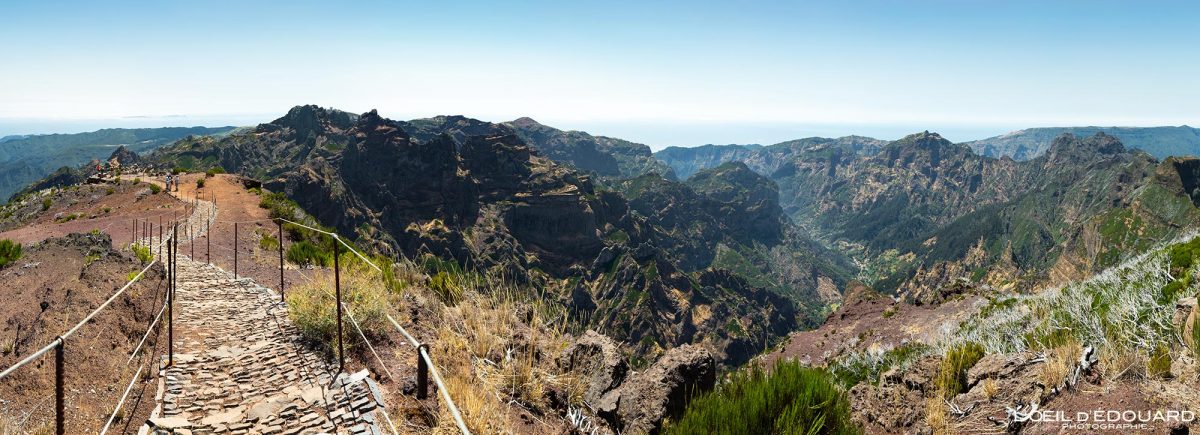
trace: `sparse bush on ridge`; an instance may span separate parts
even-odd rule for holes
[[[143,264],[148,263],[153,260],[153,254],[151,248],[148,246],[140,244],[134,244],[131,248],[136,257],[140,260]]]
[[[969,342],[977,343],[988,353],[1051,350],[1069,343],[1096,347],[1101,363],[1101,370],[1112,376],[1162,376],[1181,334],[1173,318],[1176,300],[1189,295],[1200,257],[1200,240],[1193,233],[1103,271],[1086,280],[1069,283],[1031,295],[1016,296],[1015,301],[991,302],[977,315],[965,321],[957,328],[944,329],[941,339],[935,340],[935,347],[947,349]]]
[[[910,363],[927,354],[931,348],[921,343],[911,342],[892,348],[873,347],[863,352],[853,353],[838,359],[829,365],[829,372],[847,389],[863,382],[868,382],[877,385],[880,379],[881,374],[894,367],[904,368]]]
[[[259,245],[260,249],[267,251],[275,251],[279,249],[279,239],[273,235],[269,233],[265,232],[260,232],[260,236]]]
[[[5,267],[21,258],[22,254],[22,246],[21,244],[8,239],[0,239],[0,268]]]
[[[714,391],[698,396],[689,403],[683,416],[677,421],[666,426],[664,432],[670,434],[854,434],[862,432],[852,422],[849,400],[832,375],[822,370],[806,367],[796,361],[788,360],[777,363],[769,372],[756,367],[734,373]]]
[[[984,348],[977,343],[967,342],[950,348],[943,357],[935,384],[943,398],[951,399],[965,390],[967,379],[967,371],[977,363],[984,355]]]
[[[287,261],[294,264],[306,266],[309,265],[325,267],[332,266],[333,262],[332,253],[324,250],[316,245],[306,240],[300,240],[290,244],[286,250],[285,257]]]
[[[162,187],[158,186],[157,184],[149,183],[148,186],[152,194],[157,194],[161,192],[162,191]]]

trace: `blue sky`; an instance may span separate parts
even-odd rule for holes
[[[456,113],[497,122],[527,115],[551,125],[637,140],[656,147],[710,143],[771,143],[803,136],[861,134],[889,139],[917,130],[939,131],[954,141],[976,139],[1023,127],[1074,125],[1196,125],[1200,115],[1199,5],[1181,2],[911,0],[907,1],[731,2],[361,2],[280,1],[0,2],[0,135],[90,129],[106,126],[249,124],[274,119],[293,105],[312,103],[357,112],[378,108],[383,115],[399,119]]]

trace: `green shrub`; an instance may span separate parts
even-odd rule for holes
[[[153,260],[153,254],[151,249],[149,246],[138,244],[134,244],[131,248],[135,255],[143,264],[148,263]]]
[[[141,183],[142,181],[140,178],[140,177],[133,179],[133,184],[136,185]]]
[[[115,189],[111,187],[110,187],[105,190],[105,194],[107,195],[111,195],[115,193]]]
[[[463,291],[463,287],[459,279],[460,275],[445,271],[440,271],[431,276],[429,288],[436,293],[444,304],[451,306],[455,306],[461,298]]]
[[[57,218],[55,220],[56,223],[64,223],[72,221],[81,216],[72,212],[71,214],[67,214]]]
[[[272,251],[278,249],[279,239],[268,233],[261,233],[259,243],[260,249],[265,250]]]
[[[226,172],[224,168],[220,166],[216,166],[206,171],[206,177],[212,177],[218,174],[225,174]]]
[[[1196,258],[1200,257],[1200,238],[1195,238],[1185,243],[1182,243],[1171,246],[1169,253],[1169,258],[1172,274],[1178,276],[1193,265]]]
[[[198,179],[196,183],[198,189],[199,188],[204,188],[205,186],[205,179],[201,178],[202,179]]]
[[[52,199],[50,198],[44,198],[42,201],[42,205],[41,210],[44,211],[48,210],[52,205]]]
[[[22,246],[21,244],[8,239],[0,239],[0,269],[18,260],[22,255]]]
[[[177,166],[173,168],[171,172],[173,175],[177,175],[182,173],[186,173],[188,171],[185,167]]]
[[[794,361],[781,361],[768,373],[757,367],[735,373],[717,389],[697,397],[688,404],[685,412],[678,421],[667,425],[664,432],[668,434],[856,434],[862,431],[852,423],[850,404],[844,393],[831,376],[822,370],[805,367]]]
[[[299,208],[295,202],[289,199],[282,192],[276,192],[272,193],[262,194],[259,205],[260,207],[268,210],[270,218],[275,219],[281,218],[290,219],[296,219],[296,212]]]
[[[162,191],[161,187],[155,184],[151,183],[150,185],[149,183],[149,188],[152,194],[158,194]]]
[[[291,243],[285,254],[286,260],[294,264],[301,265],[313,265],[325,267],[332,265],[333,256],[331,252],[325,250],[321,247],[306,240],[299,240]]]
[[[1149,360],[1147,366],[1147,374],[1153,378],[1167,378],[1171,376],[1171,369],[1172,359],[1170,349],[1165,345],[1159,345],[1149,356]]]
[[[984,355],[984,349],[979,344],[971,342],[954,346],[947,351],[942,361],[936,382],[936,386],[945,398],[950,399],[963,392],[967,382],[967,371],[977,363]]]

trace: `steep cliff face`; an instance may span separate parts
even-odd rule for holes
[[[935,133],[921,132],[876,148],[831,143],[741,149],[732,156],[778,184],[781,207],[793,221],[827,246],[852,254],[864,265],[859,277],[886,291],[933,287],[969,275],[988,276],[992,268],[1020,270],[1003,276],[1021,275],[1027,283],[1084,276],[1191,226],[1192,207],[1181,207],[1179,197],[1190,202],[1195,185],[1183,183],[1192,167],[1182,159],[1173,159],[1166,169],[1145,153],[1127,149],[1117,138],[1102,133],[1083,138],[1063,134],[1053,140],[1039,157],[1022,162],[978,156],[967,146],[951,143]],[[985,257],[968,266],[949,264],[965,261],[970,250],[980,243]],[[937,271],[967,272],[951,277]],[[1166,172],[1155,181],[1150,175]]]

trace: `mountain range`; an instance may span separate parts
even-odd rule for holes
[[[597,346],[607,365],[627,354],[634,369],[648,369],[654,359],[671,361],[675,350],[711,349],[717,363],[731,370],[758,358],[768,366],[787,358],[822,367],[855,406],[852,420],[875,433],[937,428],[939,414],[997,422],[1010,397],[986,392],[982,382],[947,387],[946,371],[961,377],[993,376],[1005,394],[1039,388],[1041,400],[1061,399],[1065,390],[1047,383],[1044,371],[1014,372],[1008,365],[1084,361],[1077,354],[1111,336],[1108,366],[1132,357],[1146,367],[1139,376],[1157,379],[1156,364],[1181,373],[1194,373],[1194,362],[1155,361],[1181,354],[1175,340],[1144,347],[1127,339],[1146,335],[1140,319],[1154,319],[1156,339],[1187,334],[1185,310],[1194,311],[1194,242],[1183,242],[1200,223],[1200,159],[1190,156],[1189,128],[1025,130],[989,140],[956,144],[929,130],[889,141],[857,136],[800,139],[772,145],[713,145],[652,151],[644,144],[546,126],[526,117],[498,124],[455,115],[392,121],[374,111],[358,114],[310,105],[295,107],[273,122],[212,134],[189,134],[140,156],[119,147],[120,159],[193,173],[219,168],[235,175],[239,194],[258,195],[272,215],[328,227],[375,254],[413,259],[430,273],[424,282],[447,308],[461,303],[447,271],[464,276],[500,277],[520,284],[507,296],[534,302],[589,346]],[[62,169],[25,189],[29,193],[78,183],[87,170]],[[631,406],[592,396],[603,419]],[[292,246],[318,240],[297,227],[283,226]],[[36,216],[40,203],[23,198],[17,211]],[[615,364],[592,380],[611,388]],[[1106,382],[1149,390],[1117,376]],[[962,352],[978,353],[970,363],[956,362]],[[1035,348],[1043,356],[1022,361]]]
[[[382,252],[417,256],[428,254],[477,270],[496,271],[552,290],[546,295],[561,302],[578,326],[596,328],[633,345],[636,354],[651,356],[683,343],[709,342],[732,363],[741,363],[801,324],[816,324],[851,274],[848,259],[828,252],[793,227],[783,214],[773,182],[739,164],[694,174],[686,183],[659,176],[647,146],[574,132],[562,132],[524,119],[500,125],[456,116],[394,122],[373,111],[359,115],[313,106],[298,106],[276,121],[223,137],[190,137],[154,152],[148,159],[194,171],[215,167],[261,179],[268,190],[283,193],[322,224],[356,236],[360,244]],[[587,166],[596,152],[613,157],[596,166]],[[637,177],[622,180],[621,175],[645,172]],[[559,155],[561,164],[544,156]],[[575,164],[600,171],[579,170]]]
[[[104,129],[88,133],[9,136],[0,139],[0,198],[6,198],[27,185],[63,167],[74,167],[109,156],[117,147],[124,146],[137,153],[147,152],[190,135],[207,135],[227,133],[235,127],[167,127],[163,128],[120,129]]]
[[[978,154],[989,157],[1008,157],[1018,160],[1029,160],[1044,154],[1057,136],[1066,133],[1078,136],[1090,136],[1100,132],[1116,137],[1127,147],[1142,150],[1162,160],[1171,156],[1194,156],[1200,153],[1200,129],[1184,126],[1175,127],[1054,127],[1022,129],[998,136],[964,143]]]

